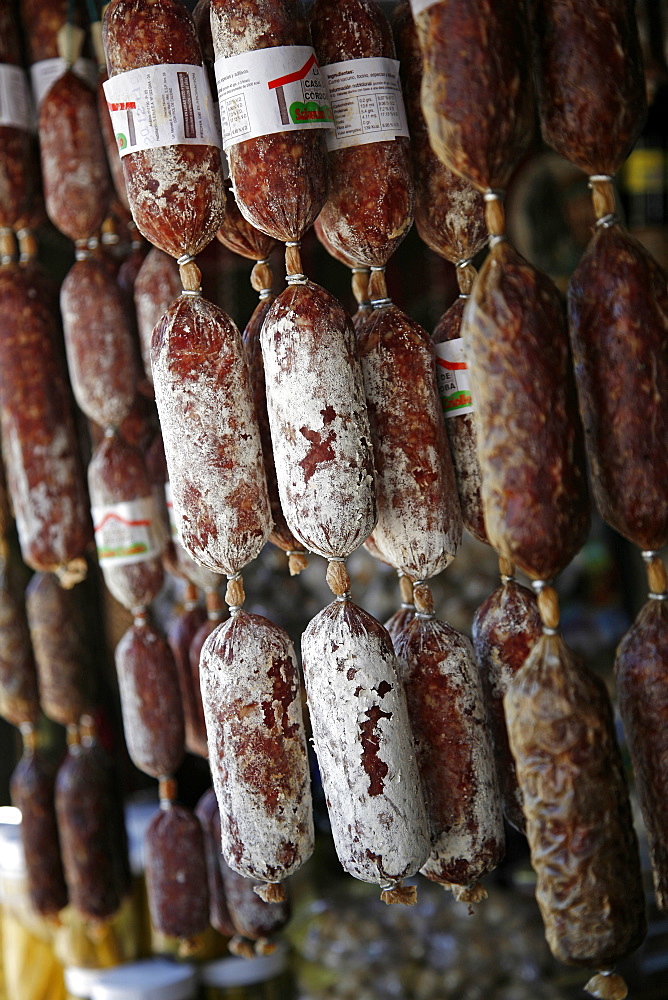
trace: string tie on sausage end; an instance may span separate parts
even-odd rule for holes
[[[499,555],[498,566],[499,564],[499,572],[501,581],[504,585],[515,581],[515,567],[512,561],[507,557],[503,555]]]
[[[655,600],[664,600],[668,599],[668,580],[664,563],[657,551],[650,550],[646,550],[641,553],[646,565],[649,592],[647,598]]]
[[[618,224],[619,219],[616,213],[606,213],[603,217],[598,218],[595,224],[597,228],[610,228],[613,226]]]
[[[417,903],[417,886],[413,885],[404,885],[401,882],[397,883],[389,883],[385,885],[381,885],[381,900],[388,905],[397,904],[412,906]]]
[[[612,970],[608,970],[599,972],[590,979],[583,989],[598,1000],[624,1000],[628,995],[628,988],[623,978]]]
[[[369,301],[374,309],[378,309],[392,305],[392,301],[388,293],[384,266],[371,266],[368,287]]]
[[[349,575],[345,565],[345,560],[341,557],[332,557],[329,561],[326,576],[326,581],[330,589],[339,601],[344,601],[350,600],[350,593],[351,583]]]
[[[134,626],[141,627],[146,625],[148,621],[148,611],[146,607],[140,606],[132,609],[133,623]]]
[[[285,552],[288,559],[288,565],[290,576],[298,576],[308,565],[308,560],[307,553],[303,550],[289,550]]]
[[[420,580],[413,582],[413,599],[416,610],[416,617],[422,620],[430,620],[435,617],[434,602],[432,591],[426,581]]]
[[[273,274],[267,257],[256,262],[252,270],[250,280],[252,288],[258,293],[260,301],[264,301],[273,296],[273,291],[272,287],[273,279]]]
[[[484,192],[485,210],[485,219],[488,231],[490,235],[489,243],[491,247],[506,239],[505,232],[506,225],[504,199],[505,201],[505,192],[500,190],[490,189]]]
[[[90,259],[92,251],[88,239],[79,239],[75,241],[75,261],[79,261]]]
[[[242,578],[240,573],[236,573],[228,577],[228,581],[225,596],[225,601],[229,608],[230,614],[236,614],[241,610],[245,600],[245,592]]]
[[[548,635],[556,635],[559,631],[560,617],[559,602],[557,592],[548,581],[542,580],[533,580],[532,586],[537,595],[538,608],[541,618],[543,626],[543,634]]]
[[[251,959],[255,957],[255,950],[252,942],[240,935],[235,935],[230,940],[228,944],[228,950],[234,957],[247,959]]]
[[[461,902],[469,904],[479,903],[488,898],[488,893],[484,886],[478,882],[473,882],[467,885],[462,885],[451,883],[444,884],[444,888],[450,891],[457,902]],[[474,912],[470,909],[469,912]]]
[[[461,258],[455,265],[460,298],[469,298],[477,276],[477,271],[472,265],[472,258]]]
[[[277,943],[269,938],[261,937],[254,942],[253,950],[255,955],[261,957],[267,956],[273,954],[277,949]]]
[[[159,778],[159,802],[161,810],[166,811],[171,809],[177,797],[177,782],[173,776],[164,776]]]
[[[177,259],[182,285],[183,294],[188,295],[193,295],[201,294],[201,272],[196,263],[193,255],[189,254],[185,254]]]
[[[57,567],[55,574],[62,589],[69,590],[87,578],[88,568],[85,558],[81,557],[75,557],[65,564]]]
[[[38,732],[31,722],[23,722],[19,725],[19,729],[23,745],[23,753],[30,757],[37,749],[38,745]]]
[[[285,257],[286,281],[288,285],[303,284],[308,284],[308,278],[303,272],[301,257],[301,241],[285,241]]]
[[[286,889],[282,883],[272,883],[266,882],[253,886],[253,890],[265,903],[284,903],[287,899]]]
[[[413,583],[410,577],[404,572],[399,569],[399,584],[402,603],[402,607],[409,607],[414,609],[413,587]]]

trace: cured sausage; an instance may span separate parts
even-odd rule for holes
[[[580,408],[583,421],[594,496],[603,518],[616,530],[643,550],[655,550],[668,543],[668,505],[665,501],[665,487],[668,465],[665,443],[668,432],[668,296],[666,273],[636,239],[615,224],[598,227],[570,282],[568,297],[569,320]]]
[[[32,270],[24,270],[17,265],[6,265],[0,269],[0,306],[3,317],[3,334],[0,344],[0,420],[3,454],[23,560],[34,570],[56,572],[62,585],[72,586],[86,575],[86,563],[83,554],[91,537],[91,525],[64,365],[57,344],[58,332],[48,305],[40,296],[40,286]]]
[[[543,137],[547,144],[589,174],[614,174],[629,153],[642,128],[646,111],[646,95],[642,56],[634,4],[627,0],[535,0],[532,4],[538,106]]]
[[[667,813],[666,733],[665,720],[668,709],[665,686],[665,667],[668,637],[668,612],[664,571],[658,594],[650,591],[649,599],[620,643],[617,652],[615,667],[617,697],[632,760],[640,804],[648,837],[657,905],[664,911],[668,908],[668,868]]]
[[[230,145],[227,151],[236,200],[241,213],[255,228],[277,240],[297,242],[317,217],[326,199],[328,179],[326,147],[322,129],[312,127],[290,131],[276,131]],[[219,61],[263,49],[276,47],[311,46],[309,26],[301,3],[292,3],[287,0],[246,0],[243,19],[239,17],[238,7],[234,0],[211,0],[211,24],[218,80],[220,74]],[[305,51],[304,61],[310,57]]]
[[[434,347],[429,337],[420,326],[394,305],[377,306],[359,331],[358,342],[374,450],[378,519],[372,534],[376,545],[392,565],[415,580],[430,578],[448,566],[456,554],[461,539],[462,523],[456,485],[436,383]]]
[[[313,826],[309,774],[302,714],[299,676],[293,646],[285,631],[264,618],[235,608],[230,619],[219,626],[203,644],[200,662],[200,680],[213,780],[220,811],[223,855],[229,865],[247,877],[276,884],[298,869],[313,852]]]
[[[0,229],[15,228],[31,209],[37,186],[37,173],[33,140],[31,132],[31,107],[27,80],[20,59],[21,48],[17,21],[10,6],[5,5],[0,13],[0,74],[5,80],[4,92],[11,95],[9,106],[3,105],[0,129]]]
[[[172,305],[153,332],[152,355],[155,394],[162,430],[174,511],[180,541],[193,558],[211,571],[233,576],[262,549],[272,528],[258,427],[256,422],[248,369],[239,332],[229,318],[217,307],[200,297],[183,295]]]
[[[353,295],[358,307],[356,312],[351,317],[354,329],[358,332],[361,325],[371,312],[372,308],[369,296],[369,287],[370,268],[357,266],[350,258],[335,248],[328,238],[321,224],[319,215],[314,224],[314,230],[319,241],[322,245],[333,258],[351,269],[351,283]]]
[[[548,943],[555,957],[570,964],[592,966],[604,971],[639,945],[646,931],[645,908],[638,850],[620,753],[616,742],[612,710],[603,682],[581,665],[557,633],[541,636],[504,698],[510,746],[516,762],[517,776],[522,795],[532,864],[537,876],[536,897],[544,922]]]
[[[210,788],[199,800],[194,813],[200,822],[203,833],[209,895],[209,922],[220,934],[231,938],[236,932],[229,913],[221,871],[220,836],[220,824],[217,801],[214,789]],[[255,896],[259,903],[259,897]]]
[[[142,234],[153,244],[177,259],[185,255],[195,255],[211,241],[219,228],[224,214],[225,204],[220,152],[212,133],[207,133],[202,143],[194,141],[202,135],[193,126],[191,133],[193,141],[133,150],[130,144],[122,159],[128,197],[134,220]],[[113,0],[106,9],[103,24],[103,38],[110,83],[119,75],[144,67],[176,65],[202,67],[202,57],[192,17],[185,6],[176,0]],[[188,86],[198,88],[199,110],[203,120],[211,116],[211,99],[205,74],[203,70]],[[105,87],[108,101],[111,91],[108,83]]]
[[[195,734],[195,745],[198,749],[194,751],[206,758],[208,754],[207,738],[200,679],[200,664],[202,649],[207,639],[226,617],[224,607],[217,590],[211,590],[206,593],[206,617],[194,635],[188,651],[188,664],[190,676],[190,681],[194,695],[193,702],[193,730]]]
[[[505,189],[513,169],[532,140],[534,122],[534,106],[528,33],[524,8],[511,0],[447,0],[426,5],[420,0],[411,0],[423,62],[421,101],[432,147],[442,163],[480,190]]]
[[[178,267],[170,256],[154,246],[148,253],[137,275],[134,286],[134,298],[144,371],[152,386],[153,380],[150,355],[153,330],[163,315],[181,292],[181,285]]]
[[[291,575],[296,575],[306,564],[300,543],[296,540],[287,524],[281,505],[271,439],[267,409],[265,379],[260,337],[263,324],[274,297],[269,291],[261,295],[260,301],[243,333],[243,343],[249,370],[261,443],[268,495],[273,525],[269,540],[288,554]]]
[[[476,881],[496,866],[505,854],[505,841],[494,756],[481,683],[470,639],[433,617],[433,602],[427,587],[415,587],[417,613],[395,642],[427,808],[431,837],[431,855],[420,870],[427,878],[445,885],[459,887],[455,893],[460,898],[471,902],[481,896]]]
[[[376,520],[375,484],[371,438],[362,375],[352,325],[339,303],[320,287],[310,283],[292,285],[275,300],[265,319],[261,336],[267,394],[267,404],[281,505],[291,532],[306,548],[329,558],[347,556],[370,535]]]
[[[35,725],[38,721],[40,710],[37,676],[24,605],[17,594],[17,589],[8,575],[7,568],[3,558],[0,562],[0,715],[13,725],[19,727],[26,724]]]
[[[206,619],[206,610],[197,602],[197,589],[190,583],[186,590],[183,613],[175,619],[168,633],[168,640],[177,668],[183,708],[185,731],[185,745],[188,750],[201,756],[206,756],[206,740],[203,726],[198,725],[198,699],[201,707],[201,696],[194,686],[190,660],[190,649],[195,636]]]
[[[53,83],[41,104],[39,114],[39,133],[43,186],[47,214],[55,226],[72,240],[87,240],[98,232],[106,215],[110,193],[110,185],[105,151],[99,124],[95,94],[90,87],[71,71],[67,71]]]
[[[41,704],[47,717],[65,726],[76,726],[90,703],[90,666],[86,649],[85,621],[79,591],[75,589],[70,591],[63,590],[53,574],[35,573],[26,589],[26,607],[31,641],[37,668]]]
[[[311,621],[302,637],[302,657],[314,742],[337,854],[344,869],[361,880],[378,883],[393,897],[402,892],[399,883],[422,867],[430,853],[429,831],[404,693],[390,637],[382,626],[355,604],[345,599],[332,602]]]
[[[55,809],[55,770],[46,754],[35,746],[35,737],[31,734],[23,755],[11,777],[11,800],[21,813],[21,835],[26,864],[28,891],[32,905],[39,914],[48,917],[55,917],[68,903],[68,893],[64,877]]]
[[[473,644],[482,682],[496,755],[499,784],[505,818],[519,830],[524,831],[525,827],[521,793],[517,783],[514,760],[510,750],[503,706],[503,698],[514,677],[524,664],[531,650],[542,634],[542,625],[535,598],[532,592],[518,583],[510,575],[504,577],[503,582],[476,611],[472,625]]]
[[[129,413],[135,397],[139,380],[135,345],[117,283],[101,263],[92,258],[78,260],[70,270],[62,285],[60,300],[69,372],[75,399],[87,417],[103,427],[118,427]]]
[[[106,585],[114,597],[129,610],[145,608],[159,593],[164,579],[160,555],[162,538],[157,527],[159,517],[143,457],[139,450],[114,433],[108,433],[95,451],[87,470],[98,556]]]
[[[124,730],[130,758],[139,769],[156,778],[164,778],[174,774],[184,757],[184,719],[176,664],[168,643],[146,619],[138,618],[126,632],[116,648],[115,659],[118,678]]]
[[[156,930],[173,937],[188,941],[207,929],[209,916],[209,902],[204,837],[200,821],[190,809],[172,802],[161,802],[161,809],[151,821],[145,837],[146,883],[149,908],[152,923]]]
[[[118,880],[117,852],[121,846],[117,841],[111,798],[113,791],[110,783],[108,770],[102,766],[97,753],[91,748],[73,742],[58,771],[55,792],[56,813],[65,875],[71,905],[87,919],[95,921],[107,920],[119,910],[121,901],[121,887]]]
[[[374,0],[316,0],[309,13],[314,46],[324,75],[329,82],[336,132],[327,135],[330,182],[328,198],[319,216],[320,224],[330,243],[357,264],[384,267],[411,227],[413,219],[413,196],[408,135],[391,28],[381,8]],[[358,123],[348,121],[356,109],[348,99],[342,119],[337,120],[337,93],[343,76],[347,96],[353,89],[359,101],[368,96],[357,73],[363,73],[368,88],[369,74],[374,73],[373,98],[382,102],[391,125],[384,128],[375,118],[370,129],[360,114],[361,132]]]
[[[230,180],[225,182],[227,195],[225,216],[217,235],[218,240],[228,249],[248,259],[256,261],[265,260],[277,244],[275,240],[258,229],[245,219],[238,207]]]
[[[476,408],[477,449],[482,475],[482,497],[486,530],[491,544],[503,557],[534,578],[549,580],[565,567],[584,542],[589,526],[589,509],[581,426],[578,417],[565,317],[561,298],[551,281],[522,258],[507,241],[496,240],[474,286],[464,312],[462,335],[469,365]]]
[[[461,359],[464,354],[461,338],[462,319],[468,296],[461,295],[441,318],[434,330],[432,338],[436,348],[437,383],[445,417],[445,424],[452,460],[464,527],[479,541],[486,543],[487,539],[481,493],[481,472],[476,449],[476,420],[471,393],[466,391],[468,369]],[[457,353],[456,369],[450,368],[455,352]],[[456,379],[454,391],[452,377],[454,373]]]
[[[415,615],[415,605],[413,601],[413,587],[410,578],[399,572],[399,581],[401,590],[402,602],[400,608],[383,624],[389,634],[396,652],[396,641],[398,637],[413,619]],[[368,547],[366,542],[364,547]]]
[[[487,238],[484,216],[484,203],[482,195],[469,183],[448,169],[433,151],[421,104],[422,56],[409,4],[404,0],[395,7],[392,21],[398,58],[400,62],[411,139],[410,143],[415,199],[414,211],[416,227],[422,240],[434,251],[454,263],[472,258],[483,248]]]

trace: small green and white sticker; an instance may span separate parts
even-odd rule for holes
[[[95,506],[91,510],[98,556],[101,566],[118,566],[141,562],[160,555],[163,548],[160,529],[158,525],[158,514],[154,497],[150,496],[127,502]]]
[[[436,372],[438,389],[442,404],[445,418],[450,418],[463,414],[475,412],[472,400],[468,367],[464,351],[463,338],[458,338],[453,340],[441,343],[436,345]]]

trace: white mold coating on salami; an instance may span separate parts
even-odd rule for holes
[[[210,765],[220,810],[222,852],[227,864],[242,875],[270,882],[279,882],[300,867],[312,853],[314,833],[306,743],[302,714],[299,675],[292,643],[284,631],[263,617],[240,611],[218,627],[203,644],[200,662],[200,679],[207,732]]]
[[[309,549],[327,557],[345,557],[366,539],[375,525],[376,512],[373,456],[362,374],[352,324],[339,303],[321,287],[310,283],[289,287],[272,304],[261,333],[269,418],[281,505],[291,532]]]
[[[239,330],[221,309],[198,296],[182,295],[174,302],[153,332],[152,363],[155,396],[161,425],[172,493],[174,515],[183,546],[196,561],[215,573],[234,574],[257,555],[269,537],[271,520],[260,441],[246,360]]]
[[[398,666],[389,635],[375,619],[349,601],[334,601],[312,620],[302,638],[302,656],[315,748],[323,783],[336,851],[342,865],[350,874],[362,880],[383,884],[395,882],[413,874],[424,864],[430,852],[429,831],[404,692],[398,676]]]
[[[462,536],[462,521],[454,472],[436,386],[434,348],[428,335],[420,326],[394,306],[374,310],[360,331],[359,346],[371,427],[377,478],[378,520],[373,534],[374,542],[390,563],[414,579],[427,579],[445,569],[456,555]]]
[[[147,255],[137,275],[134,286],[134,299],[142,358],[146,375],[152,385],[152,375],[150,354],[153,329],[171,304],[181,293],[181,284],[178,267],[173,259],[157,247],[153,247]]]
[[[448,884],[468,885],[495,867],[504,853],[505,840],[494,756],[479,673],[470,639],[441,621],[421,619],[418,615],[395,640],[416,748],[431,830],[432,854],[420,871],[431,880]]]

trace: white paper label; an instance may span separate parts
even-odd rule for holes
[[[165,64],[134,69],[115,76],[103,84],[105,94],[121,157],[137,151],[172,145],[191,144],[220,146],[219,130],[215,122],[213,101],[206,72],[203,67],[190,64]]]
[[[101,566],[118,566],[141,562],[160,555],[162,549],[158,524],[159,516],[153,495],[132,501],[109,505],[94,506],[91,510],[98,556]]]
[[[36,107],[40,105],[43,98],[54,82],[66,73],[69,67],[66,60],[57,57],[40,61],[32,65],[30,69],[32,89]],[[96,90],[98,78],[98,67],[93,60],[80,58],[72,65],[72,72],[90,86],[92,90]]]
[[[450,418],[463,414],[474,412],[470,387],[469,371],[464,352],[463,340],[460,338],[441,343],[436,345],[436,372],[438,389],[442,404],[445,418]]]
[[[418,14],[441,1],[439,0],[410,0],[410,4],[413,16],[413,17],[417,17]]]
[[[0,126],[12,127],[26,131],[34,131],[34,118],[27,79],[24,71],[21,67],[5,64],[0,64]]]
[[[270,134],[308,128],[333,129],[332,114],[325,82],[317,62],[314,50],[308,46],[278,46],[249,52],[216,60],[215,68],[223,136],[223,145],[225,149],[239,142]]]
[[[335,131],[327,135],[328,149],[333,150],[380,141],[391,141],[398,137],[410,138],[399,75],[399,61],[383,58],[366,58],[341,62],[322,67],[322,73],[326,80],[334,119]]]

